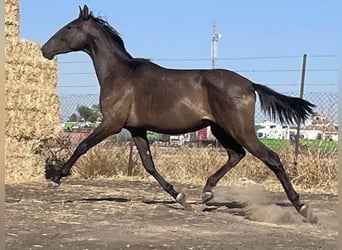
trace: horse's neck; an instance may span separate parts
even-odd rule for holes
[[[120,73],[120,71],[125,69],[128,65],[128,61],[132,59],[132,58],[127,52],[122,50],[121,47],[119,50],[118,45],[107,39],[99,40],[101,39],[96,39],[91,47],[89,51],[86,51],[92,59],[94,66],[100,85],[104,83],[106,77],[110,74]]]

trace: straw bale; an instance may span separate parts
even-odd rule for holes
[[[19,20],[20,16],[19,9],[19,0],[5,0],[5,38],[7,39],[18,38],[19,30]]]
[[[5,130],[5,133],[10,136],[14,136],[32,139],[40,138],[42,140],[50,137],[54,135],[59,131],[60,131],[59,127],[55,126],[54,122],[53,115],[49,114],[45,114],[37,110],[19,110],[13,109],[15,110],[6,110],[5,116],[7,116],[6,121],[7,126]]]
[[[36,138],[43,139],[57,133],[60,129],[60,112],[58,98],[56,93],[57,75],[57,68],[56,61],[48,61],[42,57],[39,44],[23,40],[18,41],[12,40],[6,42],[5,46],[6,50],[6,61],[5,65],[6,79],[5,89],[6,93],[6,134],[10,136],[16,136],[30,138]]]
[[[36,73],[43,73],[46,75],[54,73],[50,76],[57,77],[57,63],[56,59],[51,61],[48,60],[43,57],[41,51],[41,46],[37,43],[36,43],[21,39],[21,40],[12,39],[5,41],[5,56],[6,54],[5,62],[16,65],[21,71],[18,72],[24,73],[27,71],[32,71],[32,70]],[[56,83],[56,81],[48,81],[51,83]],[[52,79],[55,80],[56,78]]]
[[[41,155],[34,153],[37,151],[40,142],[37,140],[20,140],[6,135],[5,140],[5,147],[6,151],[5,160],[6,167],[5,178],[5,183],[12,182],[17,182],[25,180],[29,180],[35,177],[40,176],[40,178],[43,178],[43,173],[44,159]]]
[[[5,182],[22,181],[28,180],[38,176],[39,178],[43,178],[44,165],[45,159],[37,150],[40,143],[46,139],[55,137],[61,130],[61,121],[59,101],[56,88],[57,82],[57,60],[49,61],[42,56],[39,44],[29,41],[13,38],[5,40],[5,72],[6,76],[5,87],[6,95],[5,118],[5,130],[6,176]]]
[[[6,95],[7,105],[6,109],[10,110],[14,109],[23,110],[38,110],[41,112],[46,113],[54,110],[53,114],[58,115],[59,106],[58,103],[59,101],[55,93],[50,90],[45,91],[41,88],[37,88],[31,89],[26,86],[21,87],[23,88],[11,88],[9,91],[7,88]]]

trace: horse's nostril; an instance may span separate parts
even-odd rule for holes
[[[45,50],[41,49],[43,57],[44,57],[49,60],[53,59],[53,55],[51,53],[47,53]]]

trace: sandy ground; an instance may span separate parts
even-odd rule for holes
[[[338,225],[337,216],[337,195],[302,195],[302,201],[308,201],[318,219],[318,224],[306,223],[290,204],[283,193],[268,193],[261,185],[253,184],[241,186],[219,186],[214,189],[215,198],[210,205],[200,205],[201,187],[174,183],[176,190],[184,190],[191,205],[191,209],[185,210],[176,203],[153,181],[149,182],[135,181],[127,179],[111,180],[76,180],[71,178],[56,189],[47,188],[47,183],[40,182],[6,185],[5,215],[6,249],[68,249],[72,250],[85,249],[248,249],[336,249]]]

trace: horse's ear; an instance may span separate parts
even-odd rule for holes
[[[80,5],[79,8],[79,12],[80,10],[79,14],[79,18],[83,17],[82,16],[82,9]]]
[[[79,12],[79,17],[85,20],[89,19],[89,10],[87,6],[88,5],[84,5],[83,10],[79,5],[80,14]]]

